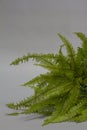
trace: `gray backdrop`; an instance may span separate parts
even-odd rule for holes
[[[43,118],[37,118],[39,119],[30,120],[34,117],[29,116],[9,117],[5,114],[12,111],[5,106],[8,102],[10,102],[17,101],[31,95],[34,92],[28,88],[26,88],[20,87],[21,84],[27,81],[40,73],[46,72],[45,71],[45,70],[38,67],[34,67],[32,62],[28,63],[29,64],[24,64],[17,66],[10,66],[11,61],[18,57],[22,56],[28,52],[35,53],[40,53],[57,52],[61,43],[57,35],[57,33],[61,33],[65,35],[67,38],[71,40],[74,47],[76,48],[80,43],[79,41],[73,33],[74,32],[79,31],[83,32],[87,34],[87,0],[0,0],[0,130],[27,130],[31,129],[36,130],[52,129],[56,130],[59,128],[60,130],[81,129],[86,130],[87,128],[87,123],[79,123],[81,124],[71,123],[53,124],[45,127],[41,127],[42,122]]]

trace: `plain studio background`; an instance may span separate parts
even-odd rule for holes
[[[59,47],[61,43],[56,33],[60,33],[66,36],[72,43],[75,48],[80,45],[79,41],[76,37],[73,32],[79,31],[83,32],[87,35],[87,0],[0,0],[0,130],[27,130],[31,129],[36,130],[43,130],[48,129],[48,130],[52,129],[57,130],[57,129],[64,130],[75,130],[73,129],[86,130],[87,128],[87,123],[80,123],[78,124],[74,123],[70,123],[52,124],[48,126],[43,127],[41,126],[43,119],[44,118],[39,118],[32,120],[30,120],[34,118],[30,116],[9,117],[5,114],[12,111],[5,106],[7,103],[20,100],[29,96],[34,92],[28,88],[21,87],[20,85],[25,82],[31,79],[40,73],[44,73],[46,71],[45,70],[38,67],[33,66],[32,62],[24,64],[17,66],[10,66],[11,61],[15,59],[16,58],[28,53],[28,52],[35,53],[41,53],[58,52]]]

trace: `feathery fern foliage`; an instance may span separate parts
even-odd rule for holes
[[[82,41],[82,46],[77,48],[77,51],[75,51],[72,45],[63,35],[59,34],[58,35],[64,44],[60,46],[60,48],[59,53],[53,54],[54,53],[44,54],[29,54],[25,55],[22,57],[17,59],[10,64],[13,65],[17,65],[24,62],[28,62],[31,59],[35,60],[36,64],[34,64],[42,67],[48,70],[46,74],[41,74],[26,83],[22,85],[25,86],[32,88],[34,91],[34,95],[16,103],[11,103],[7,104],[8,107],[12,109],[18,110],[18,112],[11,113],[10,115],[27,114],[36,113],[48,116],[46,120],[45,120],[43,125],[47,125],[46,124],[59,122],[68,121],[82,122],[87,120],[87,38],[83,33],[79,32],[78,32],[74,34],[76,34],[78,38]],[[62,49],[64,46],[66,47],[67,55],[62,54]]]

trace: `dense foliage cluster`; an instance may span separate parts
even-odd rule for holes
[[[49,124],[50,123],[54,123],[68,121],[82,122],[87,120],[87,38],[84,33],[79,32],[75,33],[82,43],[82,46],[77,48],[77,51],[75,51],[71,44],[63,35],[59,34],[58,35],[64,44],[60,46],[60,48],[59,52],[55,54],[51,53],[47,54],[29,54],[25,55],[22,57],[17,59],[10,64],[13,65],[17,65],[20,63],[26,62],[30,59],[32,59],[36,61],[36,65],[40,66],[47,69],[48,70],[45,74],[41,74],[24,84],[22,85],[32,88],[34,91],[34,95],[31,96],[17,103],[11,103],[7,104],[8,107],[12,109],[18,110],[18,112],[11,113],[10,115],[27,114],[36,113],[44,115],[46,115],[47,119],[45,120],[43,125]],[[63,54],[63,53],[62,49],[65,45],[67,54]]]

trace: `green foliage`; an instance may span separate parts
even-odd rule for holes
[[[48,70],[45,74],[40,74],[39,76],[35,77],[31,80],[26,83],[23,84],[23,86],[29,87],[34,90],[34,95],[16,103],[11,103],[7,104],[8,107],[18,112],[15,112],[8,115],[28,114],[35,113],[36,113],[44,115],[48,117],[44,122],[43,126],[44,125],[51,123],[55,123],[59,122],[68,121],[82,122],[87,120],[87,38],[83,33],[79,32],[75,33],[82,43],[82,46],[77,48],[76,52],[71,44],[63,35],[59,34],[58,35],[64,44],[60,46],[59,53],[53,54],[54,53],[44,54],[29,54],[25,55],[22,57],[17,59],[10,64],[13,65],[17,65],[24,62],[28,62],[31,59],[35,61],[35,65],[41,66],[42,67]],[[66,49],[67,55],[63,55],[62,49],[65,45]]]

